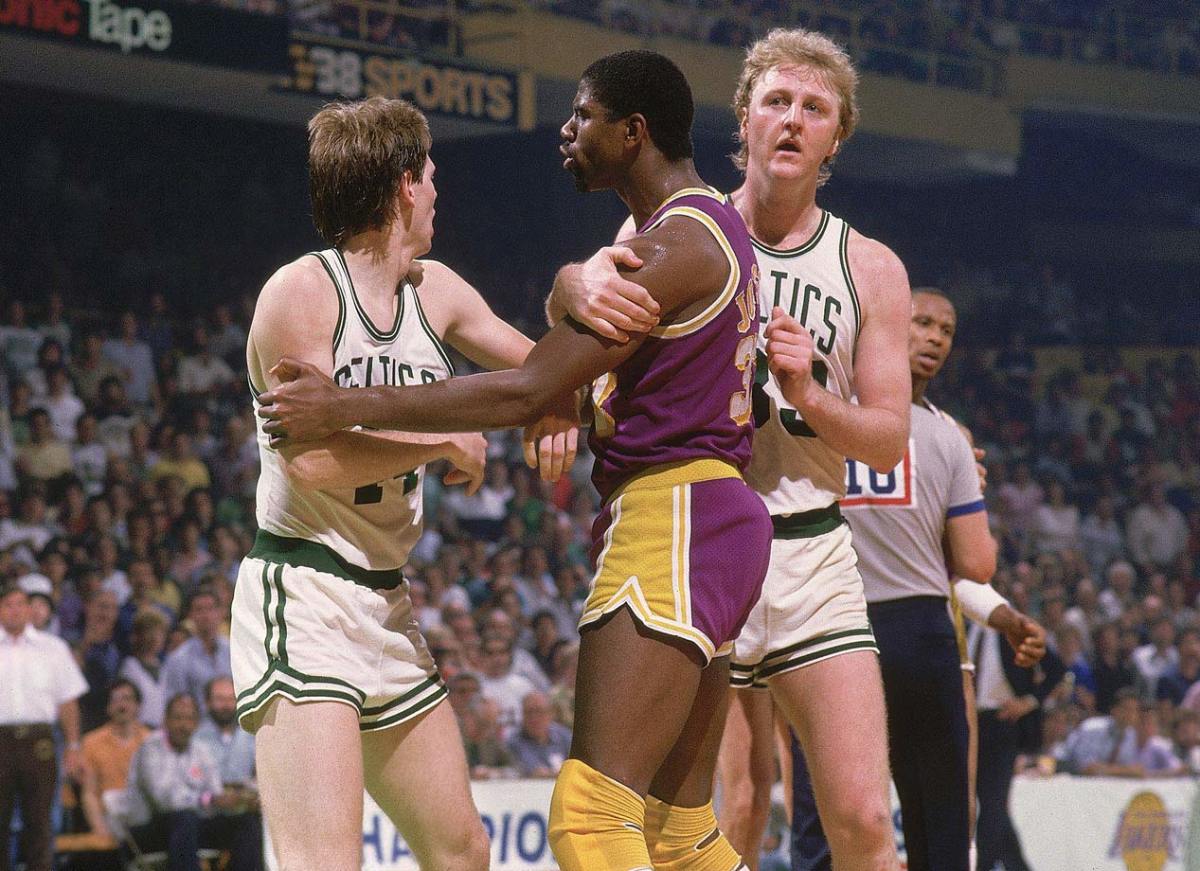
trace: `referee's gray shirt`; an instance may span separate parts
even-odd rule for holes
[[[910,438],[907,450],[899,465],[888,475],[880,475],[861,462],[847,459],[847,493],[841,504],[849,524],[868,603],[874,603],[914,596],[949,596],[949,576],[942,542],[948,518],[986,510],[970,445],[955,422],[927,401],[912,406]]]

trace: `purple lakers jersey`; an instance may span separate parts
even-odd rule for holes
[[[750,457],[752,430],[751,390],[753,385],[758,325],[758,273],[754,251],[744,222],[728,198],[711,189],[687,188],[668,198],[638,232],[646,233],[670,217],[685,217],[702,223],[720,244],[729,262],[729,277],[721,293],[699,314],[656,327],[633,356],[594,384],[592,398],[596,417],[588,442],[596,458],[592,480],[604,500],[631,476],[658,465],[702,458],[721,459],[744,473]]]

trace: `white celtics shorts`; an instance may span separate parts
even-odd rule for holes
[[[731,684],[738,688],[766,688],[770,677],[842,654],[863,650],[879,652],[868,620],[863,583],[857,567],[857,557],[851,545],[851,534],[836,505],[787,517],[772,517],[775,525],[769,570],[759,599],[735,643],[731,661]]]
[[[446,690],[413,615],[407,584],[398,571],[374,572],[353,567],[321,544],[259,532],[252,550],[241,564],[232,609],[231,650],[239,722],[250,732],[258,727],[258,713],[277,695],[295,702],[335,701],[356,709],[363,732],[388,728],[427,712],[446,697]]]

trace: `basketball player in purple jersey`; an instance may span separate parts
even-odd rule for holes
[[[817,189],[830,175],[830,164],[857,124],[856,74],[847,53],[819,33],[780,28],[749,48],[734,98],[741,148],[734,161],[745,170],[745,184],[731,195],[750,231],[762,276],[760,309],[779,308],[765,337],[770,374],[760,369],[754,395],[755,444],[747,479],[770,509],[774,528],[771,564],[761,597],[738,640],[731,663],[737,703],[722,754],[727,798],[730,779],[752,779],[754,799],[721,818],[749,864],[761,840],[773,777],[773,706],[778,706],[802,741],[836,867],[853,871],[889,871],[898,867],[890,817],[884,700],[876,647],[849,532],[837,505],[845,490],[845,457],[851,457],[886,475],[901,458],[908,440],[911,389],[907,353],[910,294],[904,267],[888,247],[859,233],[817,205]],[[600,334],[615,338],[636,334],[636,318],[648,316],[633,300],[581,296],[575,283],[560,280],[547,310],[568,312]],[[604,264],[595,258],[582,268],[604,271]]]
[[[729,200],[702,183],[691,161],[692,98],[685,78],[669,60],[652,52],[632,51],[604,57],[585,70],[570,118],[562,129],[564,162],[582,191],[614,188],[635,217],[637,234],[626,243],[644,265],[628,278],[644,287],[662,315],[655,328],[622,344],[603,339],[569,318],[560,322],[536,345],[521,368],[408,388],[362,387],[350,395],[312,368],[286,358],[274,369],[284,383],[260,398],[264,429],[292,440],[312,439],[354,425],[445,432],[512,426],[537,419],[563,396],[591,382],[595,421],[589,442],[597,459],[593,479],[605,502],[593,530],[596,576],[583,613],[573,746],[557,782],[550,815],[550,843],[564,871],[671,869],[735,871],[742,861],[717,828],[711,805],[712,774],[727,708],[730,649],[758,596],[769,558],[772,527],[763,502],[741,479],[750,457],[758,315],[756,258],[744,224]],[[773,323],[768,332],[777,342],[795,341]]]

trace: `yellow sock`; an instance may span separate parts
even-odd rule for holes
[[[549,820],[549,843],[562,871],[652,871],[643,830],[645,802],[626,786],[604,775],[577,759],[568,759],[560,770],[552,797]]]
[[[669,805],[649,795],[646,799],[645,837],[655,871],[735,871],[746,868],[738,853],[720,831],[710,802],[701,807],[686,808]]]

